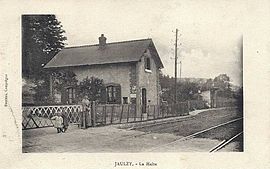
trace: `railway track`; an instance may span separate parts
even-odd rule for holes
[[[148,150],[148,152],[154,151],[166,146],[173,145],[173,144],[189,140],[194,138],[199,135],[213,130],[224,126],[241,120],[244,118],[242,117],[241,117],[233,120],[231,120],[227,122],[216,125],[211,127],[194,133],[184,137],[180,138],[168,143],[161,145],[155,147]],[[227,140],[223,140],[221,143],[214,147],[209,151],[214,152],[215,152],[219,150],[227,145],[231,142],[237,137],[243,133],[244,132],[241,132]]]
[[[150,130],[154,132],[154,131],[158,131],[165,130],[177,127],[178,122],[183,122],[191,120],[196,120],[196,116],[194,115],[192,116],[191,116],[184,118],[179,119],[171,121],[160,122],[149,124],[137,126],[129,128],[126,129],[129,130],[144,130],[145,128],[149,128],[158,126],[162,128],[156,129]],[[225,115],[221,117],[219,118],[226,118],[230,116],[231,115]],[[170,125],[172,124],[176,124],[176,126],[174,125],[170,126],[166,126],[166,125]],[[201,118],[205,118],[203,115]]]
[[[235,135],[229,139],[228,140],[224,140],[214,147],[209,151],[211,153],[216,152],[222,149],[229,144],[238,137],[244,133],[242,132],[239,133]]]
[[[128,130],[137,130],[142,131],[141,133],[137,133],[130,135],[123,136],[118,138],[114,138],[111,140],[115,141],[126,140],[130,139],[137,138],[155,133],[156,132],[158,133],[163,132],[167,133],[171,130],[172,131],[176,131],[176,133],[178,133],[179,123],[191,120],[191,121],[195,120],[196,122],[196,116],[189,116],[189,117],[178,119],[171,121],[159,122],[148,124],[138,126],[134,126],[130,128],[125,128]],[[233,120],[231,120],[225,123],[219,124],[198,132],[195,130],[193,134],[189,135],[184,134],[185,137],[175,140],[171,143],[168,145],[183,141],[194,138],[198,135],[222,126],[224,126],[243,119],[243,117],[241,117]],[[229,120],[231,115],[229,114],[225,114],[221,116],[218,117],[220,118],[224,118]],[[198,119],[204,119],[206,118],[204,117],[208,115],[201,114],[201,117]],[[158,147],[154,147],[153,150],[160,148]],[[161,145],[161,147],[166,146],[167,144],[165,145]],[[217,119],[211,119],[215,121]],[[152,149],[149,150],[152,151]]]
[[[186,117],[184,118],[171,121],[160,122],[149,124],[139,126],[128,128],[128,130],[136,130],[145,128],[150,127],[156,126],[164,124],[170,124],[174,123],[181,122],[193,119],[195,119],[195,116],[188,116],[190,117]]]
[[[179,119],[171,121],[159,122],[151,124],[143,125],[129,128],[126,130],[136,130],[145,128],[150,127],[157,126],[165,124],[170,124],[186,121],[193,119],[195,119],[195,116],[189,116],[191,117],[182,118],[184,119]],[[146,135],[153,133],[153,129],[152,131],[144,132],[142,133],[129,135],[121,137],[117,139],[113,139],[118,141],[120,140],[128,138],[134,138]],[[163,128],[166,129],[167,129],[175,127],[176,126],[172,126],[168,127]]]

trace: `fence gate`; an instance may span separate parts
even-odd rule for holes
[[[58,105],[56,106],[30,106],[22,107],[22,129],[29,129],[47,127],[52,127],[54,122],[50,119],[57,113],[55,112],[61,112],[66,114],[70,123],[80,123],[81,114],[80,116],[81,109],[81,105]]]

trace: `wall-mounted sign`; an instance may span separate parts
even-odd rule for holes
[[[130,98],[136,98],[136,94],[130,94]]]

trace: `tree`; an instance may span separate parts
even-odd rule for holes
[[[198,99],[194,96],[198,94],[199,87],[197,83],[191,82],[180,82],[182,83],[177,83],[177,101],[179,102],[183,102],[189,100]],[[175,89],[174,91],[174,86],[172,86],[166,90],[163,90],[163,92],[161,96],[163,100],[165,100],[169,103],[174,103],[174,95]]]
[[[43,69],[43,65],[47,64],[48,61],[52,59],[52,57],[64,47],[66,38],[63,34],[65,32],[62,28],[61,23],[56,19],[55,15],[23,15],[22,18],[22,72],[23,78],[34,83],[32,88],[35,94],[33,100],[34,98],[35,103],[46,103],[50,100],[53,101],[49,96],[49,72]],[[23,96],[23,100],[25,99]]]
[[[177,101],[180,102],[181,102],[194,99],[194,96],[199,93],[198,92],[199,88],[200,88],[198,83],[186,81],[187,82],[181,81],[183,82],[177,83]],[[169,103],[174,103],[175,87],[174,78],[167,75],[163,75],[161,72],[159,76],[160,80],[160,84],[162,92],[161,96],[162,100],[166,101]]]
[[[216,77],[215,77],[213,81],[215,89],[216,88],[218,88],[218,92],[217,95],[221,97],[225,97],[227,98],[232,97],[232,92],[230,82],[230,77],[226,74],[221,74]]]
[[[214,78],[213,83],[214,81],[214,86],[217,87],[222,90],[225,90],[230,88],[230,77],[226,74],[222,74],[218,75],[218,76]]]
[[[177,100],[181,102],[189,100],[198,99],[193,97],[197,94],[198,94],[199,87],[197,83],[191,82],[183,82],[179,84],[178,83]]]
[[[235,91],[233,95],[236,100],[238,110],[241,112],[243,112],[243,98],[244,100],[243,95],[243,87],[241,87],[236,91]]]
[[[104,100],[103,96],[104,97],[106,93],[104,93],[105,89],[104,83],[103,80],[95,77],[91,77],[89,78],[88,76],[80,82],[78,86],[78,91],[79,95],[78,96],[81,100],[84,96],[88,96],[89,100],[92,101],[97,101],[99,102]]]
[[[161,71],[159,74],[159,78],[160,84],[162,90],[166,90],[170,88],[174,85],[174,78],[169,77],[169,75],[163,75]]]
[[[212,79],[210,78],[211,79],[207,79],[206,82],[201,85],[201,91],[205,91],[209,90],[213,87],[214,83]]]
[[[52,72],[53,82],[53,88],[58,91],[59,91],[59,92],[67,87],[71,86],[75,86],[76,88],[78,81],[76,78],[76,74],[73,72],[69,70],[59,70],[61,71],[57,71],[53,73]]]
[[[54,104],[55,102],[55,100],[54,95],[50,96],[49,88],[50,82],[50,80],[36,79],[31,79],[31,81],[34,85],[31,89],[35,92],[33,96],[34,96],[35,105],[36,104]],[[77,85],[78,79],[77,81],[76,76],[72,71],[68,71],[63,70],[59,71],[55,71],[55,72],[51,74],[53,79],[53,93],[63,93],[63,92],[68,86],[76,87]]]
[[[64,42],[67,38],[62,34],[65,32],[62,28],[61,22],[57,20],[55,15],[23,15],[22,18],[22,67],[23,77],[27,77],[41,79],[46,76],[46,72],[42,68],[48,61],[52,59],[53,56],[63,48],[65,44]]]

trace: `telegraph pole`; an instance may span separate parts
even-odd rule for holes
[[[177,53],[177,48],[178,34],[178,29],[176,29],[176,33],[175,46],[175,98],[174,99],[176,104],[177,102],[177,58],[178,60]]]
[[[181,83],[181,79],[182,71],[182,64],[181,55],[180,58],[180,64],[179,62],[180,66],[179,79],[179,83]]]

